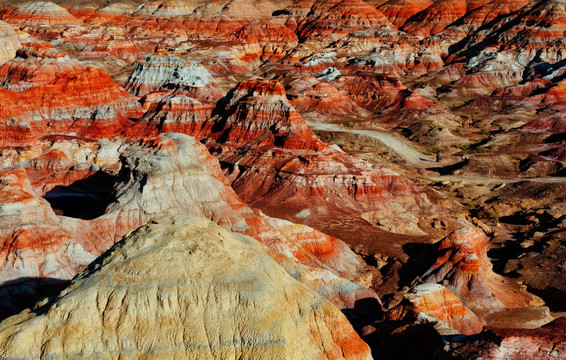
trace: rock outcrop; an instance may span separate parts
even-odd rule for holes
[[[187,217],[168,217],[141,228],[118,243],[75,278],[56,300],[42,304],[38,310],[11,317],[0,324],[0,355],[9,358],[71,357],[75,356],[113,359],[124,356],[162,358],[182,357],[189,358],[254,358],[371,359],[370,349],[356,334],[342,313],[329,302],[293,278],[279,265],[266,254],[267,250],[252,238],[230,232],[203,218]]]
[[[165,90],[178,90],[188,94],[192,97],[201,101],[214,102],[222,97],[221,89],[214,79],[206,69],[193,62],[173,56],[151,56],[142,61],[137,62],[136,67],[124,86],[126,90],[136,96],[142,96],[154,91]]]
[[[364,283],[368,281],[367,272],[363,263],[342,241],[306,226],[268,217],[244,204],[229,186],[215,158],[210,155],[204,146],[186,135],[170,134],[138,143],[102,142],[93,146],[87,144],[83,150],[71,148],[77,159],[86,158],[88,162],[58,169],[69,176],[45,178],[36,167],[52,164],[63,156],[44,156],[44,161],[34,160],[23,164],[35,181],[36,187],[46,192],[46,197],[63,216],[57,216],[47,202],[34,193],[23,169],[8,170],[4,176],[6,199],[6,212],[0,218],[4,225],[1,239],[3,264],[1,278],[10,281],[22,278],[49,278],[68,280],[83,266],[106,250],[125,235],[156,217],[167,215],[184,214],[206,217],[226,228],[254,237],[272,250],[275,257],[292,273],[341,308],[353,308],[358,299],[371,298],[379,308],[377,296],[365,287],[352,282]],[[107,188],[95,193],[87,182],[91,176],[93,184]],[[87,213],[81,204],[88,204],[95,213]],[[110,173],[120,171],[115,178],[98,167],[102,166]],[[36,233],[37,224],[41,224],[46,229]],[[8,201],[11,193],[22,194]],[[19,230],[29,228],[22,236]],[[20,245],[29,250],[20,252]],[[106,202],[93,202],[93,198]],[[16,192],[19,186],[24,188]]]
[[[436,251],[436,260],[422,276],[422,281],[426,283],[438,283],[443,285],[461,300],[463,304],[480,317],[489,321],[497,322],[498,315],[507,316],[513,312],[508,309],[518,309],[515,318],[520,323],[520,309],[530,309],[535,315],[531,318],[527,315],[528,320],[523,321],[523,327],[537,327],[551,320],[547,308],[539,307],[545,303],[539,298],[527,292],[526,287],[493,272],[491,263],[487,255],[487,244],[485,235],[481,230],[474,228],[462,228],[452,233],[445,239],[438,243]]]
[[[227,176],[232,186],[244,201],[274,216],[305,223],[340,238],[351,239],[353,234],[341,231],[332,224],[336,217],[376,231],[387,231],[423,234],[418,225],[420,217],[435,209],[427,195],[414,184],[392,171],[374,166],[327,146],[317,138],[297,111],[289,104],[283,87],[279,82],[257,79],[239,83],[227,96],[221,100],[214,111],[217,115],[202,123],[197,123],[201,117],[187,114],[180,118],[185,129],[191,130],[191,135],[204,139],[212,153],[225,165]],[[169,115],[159,113],[148,115],[150,119],[163,119]],[[377,229],[362,219],[368,219],[378,225]],[[399,223],[404,223],[404,231],[397,227]],[[163,110],[160,105],[155,110]]]
[[[57,25],[77,25],[82,23],[81,21],[73,16],[64,8],[50,1],[38,1],[34,2],[30,2],[19,5],[14,5],[6,8],[0,11],[0,18],[11,24],[16,24],[22,26],[37,26],[46,25],[50,26]]]
[[[14,58],[16,54],[16,51],[20,48],[20,44],[16,33],[11,26],[0,20],[0,65]]]
[[[424,10],[429,7],[433,4],[433,0],[420,0],[416,1],[408,0],[389,0],[377,8],[397,27],[400,28],[414,15]]]
[[[420,320],[437,321],[436,330],[443,335],[464,334],[468,335],[480,333],[485,323],[463,304],[460,299],[443,286],[439,284],[429,284],[417,285],[413,290],[405,295],[401,303],[387,314],[389,320],[398,321],[412,322]]]

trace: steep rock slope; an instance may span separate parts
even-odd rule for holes
[[[487,255],[487,244],[485,235],[481,230],[473,228],[462,228],[452,233],[437,245],[437,259],[422,276],[422,281],[442,284],[459,298],[470,309],[477,315],[484,319],[497,321],[497,313],[503,314],[510,309],[520,309],[531,308],[534,313],[539,313],[532,319],[524,321],[524,327],[537,327],[549,321],[548,309],[535,307],[545,304],[541,299],[527,292],[525,287],[518,284],[512,280],[499,275],[493,272],[491,263]],[[520,322],[520,310],[515,315],[516,321]]]
[[[25,26],[58,25],[75,25],[83,23],[80,20],[74,17],[64,8],[49,1],[37,1],[35,2],[30,2],[19,5],[15,5],[8,7],[0,12],[0,18],[12,24],[16,24]]]
[[[359,298],[372,298],[378,307],[377,296],[371,291],[346,279],[362,283],[369,281],[362,261],[342,241],[306,226],[268,217],[246,206],[228,185],[215,158],[193,138],[179,134],[167,134],[157,138],[126,143],[105,141],[98,144],[75,148],[59,143],[59,148],[68,149],[67,171],[62,160],[59,171],[70,175],[51,178],[50,188],[45,186],[46,180],[39,167],[48,165],[64,157],[55,154],[21,164],[37,183],[38,191],[48,191],[48,198],[60,198],[68,202],[64,208],[55,208],[66,216],[57,216],[47,202],[32,190],[25,171],[18,169],[6,170],[1,179],[5,184],[6,204],[0,218],[3,225],[1,243],[3,264],[0,276],[6,283],[17,279],[42,278],[68,279],[95,256],[99,255],[127,234],[156,217],[173,214],[186,214],[206,217],[226,228],[254,237],[272,250],[282,264],[303,281],[340,307],[352,309]],[[94,192],[83,184],[90,177],[98,187],[105,186],[112,197],[92,216],[85,217],[84,206],[91,206],[87,199],[106,194]],[[100,165],[109,173],[119,172],[116,177],[101,176]],[[20,280],[9,288],[21,288]],[[88,161],[77,164],[72,162],[82,158]],[[11,200],[10,193],[23,194]],[[40,223],[43,231],[32,231]],[[78,180],[69,185],[74,174]]]
[[[283,87],[279,82],[260,79],[240,82],[228,95],[219,102],[211,118],[202,123],[198,122],[203,118],[187,113],[180,117],[170,118],[170,122],[176,120],[183,122],[183,127],[191,131],[191,135],[204,139],[212,153],[225,165],[227,176],[235,190],[246,202],[263,210],[271,215],[305,223],[341,238],[346,235],[349,239],[353,235],[338,229],[335,219],[340,218],[344,222],[372,228],[367,219],[385,231],[424,234],[418,225],[420,217],[435,211],[441,214],[441,210],[433,204],[426,194],[413,183],[387,169],[373,166],[327,146],[317,138],[297,111],[289,104]],[[170,115],[159,113],[145,115],[147,119],[157,124]],[[156,105],[155,109],[161,111],[161,107]]]
[[[467,12],[467,4],[466,0],[437,0],[432,5],[415,15],[404,24],[401,30],[413,34],[424,37],[436,34],[461,17]]]
[[[154,91],[165,90],[180,90],[199,100],[204,101],[213,102],[222,97],[221,89],[214,79],[206,69],[193,62],[174,56],[151,56],[142,61],[137,62],[134,70],[123,87],[135,96],[142,96]]]
[[[16,32],[6,23],[0,20],[0,65],[11,59],[15,57],[16,51],[20,48],[20,44]]]
[[[433,4],[433,0],[420,0],[416,1],[412,0],[389,0],[377,8],[397,27],[400,28],[414,15],[424,10],[429,7]]]
[[[141,109],[137,100],[111,79],[107,72],[98,68],[86,67],[69,58],[67,54],[53,48],[48,42],[26,39],[18,56],[0,67],[0,74],[4,76],[0,82],[3,105],[0,109],[0,125],[3,130],[2,137],[2,146],[25,146],[45,136],[54,135],[72,135],[96,138],[119,135],[126,130],[133,131],[129,117],[141,116]]]
[[[266,250],[252,238],[229,232],[206,219],[190,217],[168,217],[141,228],[117,244],[94,262],[72,282],[54,302],[45,304],[42,310],[12,317],[0,324],[1,357],[93,357],[110,359],[123,356],[136,357],[150,356],[155,359],[176,357],[197,358],[231,358],[252,359],[272,357],[294,359],[371,359],[370,351],[337,308],[296,280],[266,254]]]
[[[437,322],[436,328],[442,335],[457,334],[475,334],[480,333],[485,323],[461,302],[461,300],[446,288],[439,284],[428,283],[419,285],[406,294],[400,304],[394,308],[387,314],[387,318],[395,321],[416,322],[420,320],[428,320],[433,322]]]
[[[336,40],[352,32],[369,28],[382,28],[392,30],[396,29],[381,12],[377,10],[372,6],[360,0],[315,0],[305,18],[299,17],[300,20],[297,28],[297,33],[300,40],[325,41]],[[304,7],[303,2],[297,2],[291,9],[286,10],[291,13],[296,13],[296,8]]]
[[[498,359],[502,358],[509,359],[563,359],[566,355],[566,347],[564,346],[566,339],[566,335],[564,331],[566,324],[566,318],[562,317],[538,329],[517,329],[491,328],[490,331],[474,339],[469,339],[461,343],[452,344],[450,347],[450,353],[455,357],[470,359]]]

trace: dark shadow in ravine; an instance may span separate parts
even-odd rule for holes
[[[87,178],[79,180],[68,186],[58,185],[43,196],[50,204],[54,211],[60,215],[88,220],[96,218],[103,215],[108,205],[114,202],[115,198],[114,184],[116,183],[116,177],[102,171],[99,171]]]
[[[12,280],[0,284],[0,321],[8,317],[19,313],[25,309],[34,307],[37,302],[47,297],[55,297],[65,288],[69,285],[70,281],[61,279],[49,278],[24,277]]]
[[[382,319],[383,315],[382,306],[376,298],[369,297],[362,299],[356,300],[353,308],[347,309],[343,309],[342,312],[348,319],[356,331],[360,332],[364,326],[369,325],[373,323],[378,320]]]

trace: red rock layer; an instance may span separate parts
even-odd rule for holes
[[[314,111],[325,114],[341,115],[342,114],[355,114],[362,115],[364,110],[357,105],[344,91],[340,91],[330,84],[325,82],[320,82],[313,78],[300,80],[294,83],[291,88],[287,90],[287,95],[290,99],[290,104],[301,113]]]
[[[241,44],[239,48],[241,49],[238,54],[238,58],[248,63],[255,62],[259,65],[264,62],[268,61],[275,62],[280,60],[289,54],[298,44],[298,38],[293,27],[288,24],[283,17],[278,19],[260,20],[254,21],[244,26],[239,30],[231,35],[229,39],[233,41],[237,41]]]
[[[464,15],[467,11],[467,4],[465,0],[438,0],[429,7],[413,16],[409,21],[405,22],[401,30],[414,35],[425,37],[436,34],[441,31]]]
[[[370,28],[383,28],[391,30],[395,30],[395,28],[387,19],[383,14],[370,5],[360,0],[316,0],[312,6],[307,17],[298,24],[297,33],[300,39],[304,41],[307,40],[322,41],[327,40],[336,40],[354,31],[363,30]]]
[[[274,80],[270,81],[258,79],[240,82],[231,92],[230,97],[221,102],[219,106],[225,106],[221,113],[228,114],[223,123],[224,129],[213,137],[224,144],[235,144],[239,146],[248,146],[252,144],[256,144],[262,147],[278,146],[292,150],[306,150],[323,151],[329,148],[319,141],[295,109],[289,105],[284,88],[279,82]]]
[[[416,1],[410,0],[389,0],[377,8],[380,11],[397,27],[400,28],[414,15],[424,10],[429,7],[433,4],[433,0],[420,0]]]
[[[438,320],[442,321],[441,326],[448,326],[447,329],[438,328],[440,332],[444,331],[446,336],[451,332],[469,335],[480,333],[485,323],[480,319],[471,311],[452,293],[442,285],[434,284],[423,284],[417,286],[409,293],[405,295],[404,300],[387,314],[387,318],[394,321],[403,321],[407,322],[416,321],[421,313]]]
[[[4,105],[0,109],[0,123],[3,129],[3,146],[10,144],[16,145],[43,136],[57,134],[73,134],[95,138],[108,137],[119,134],[133,125],[126,116],[139,116],[139,103],[123,89],[114,83],[105,71],[93,68],[84,68],[81,72],[61,73],[52,82],[42,85],[32,87],[20,92],[0,89]]]
[[[53,48],[48,42],[38,41],[32,38],[27,41],[23,41],[23,48],[19,50],[17,57],[0,67],[0,86],[9,90],[21,91],[29,88],[33,86],[44,85],[55,81],[59,75],[70,74],[82,71],[83,67],[76,62],[72,60],[64,53]]]
[[[437,260],[424,275],[422,279],[426,282],[441,283],[462,300],[465,305],[481,316],[492,311],[507,308],[516,308],[542,304],[541,300],[529,294],[519,285],[493,272],[491,264],[487,256],[487,245],[486,238],[481,230],[472,228],[463,228],[454,232],[437,245]]]
[[[454,43],[465,38],[481,27],[497,19],[506,15],[512,14],[518,11],[532,1],[529,0],[493,0],[486,3],[483,1],[479,2],[486,4],[482,6],[479,6],[466,14],[455,23],[444,30],[438,35],[444,38],[449,39],[450,43]]]

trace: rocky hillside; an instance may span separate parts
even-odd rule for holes
[[[102,357],[317,358],[494,358],[560,358],[566,356],[557,338],[566,316],[564,263],[566,224],[566,3],[561,0],[200,0],[24,1],[0,0],[0,297],[0,358]],[[83,328],[79,321],[86,318],[98,326]]]

